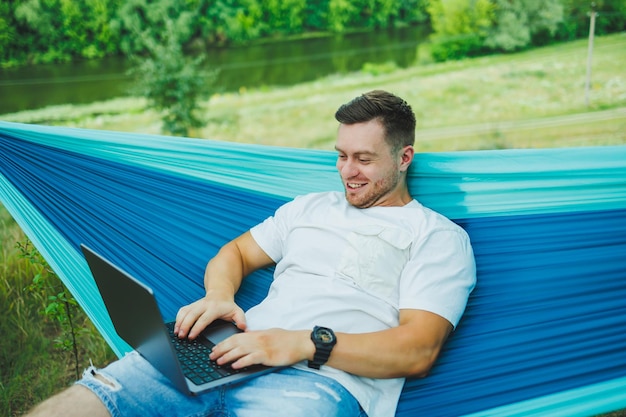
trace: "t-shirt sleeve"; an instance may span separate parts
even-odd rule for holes
[[[257,243],[270,258],[276,263],[283,257],[284,249],[288,236],[290,225],[294,219],[302,209],[302,197],[297,197],[293,200],[286,203],[277,209],[273,216],[270,216],[261,223],[251,228],[250,232]]]
[[[251,228],[250,232],[255,241],[268,256],[276,263],[282,258],[282,241],[276,224],[276,220],[274,216],[270,216],[261,223]]]
[[[465,309],[469,295],[476,284],[476,270],[474,256],[468,236],[462,230],[442,229],[433,232],[411,249],[410,259],[403,272],[400,285],[399,309],[417,309],[429,311],[443,317],[456,327]]]

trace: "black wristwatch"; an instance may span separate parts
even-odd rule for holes
[[[311,334],[311,339],[315,345],[316,349],[313,360],[308,362],[308,367],[315,369],[320,369],[321,365],[325,364],[328,360],[332,350],[337,341],[334,333],[330,328],[315,326]]]

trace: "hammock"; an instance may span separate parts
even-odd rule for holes
[[[474,246],[478,271],[478,285],[470,299],[466,313],[428,378],[407,380],[397,411],[397,416],[510,416],[545,415],[588,416],[626,407],[626,146],[565,149],[485,151],[419,154],[410,173],[411,192],[420,201],[454,220],[468,231]],[[171,319],[179,307],[203,296],[202,277],[205,264],[220,246],[271,214],[281,203],[306,192],[343,189],[334,168],[334,152],[235,144],[216,141],[26,125],[0,122],[0,200],[67,286],[118,356],[130,349],[116,335],[78,246],[84,242],[154,288],[163,316]],[[236,300],[246,309],[263,298],[271,279],[271,271],[263,270],[246,280]]]

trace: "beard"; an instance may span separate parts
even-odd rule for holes
[[[369,208],[384,200],[384,198],[396,190],[401,178],[400,170],[394,169],[381,179],[373,183],[369,183],[364,187],[368,188],[365,192],[353,194],[347,188],[345,191],[345,195],[348,202],[353,206],[360,209]]]

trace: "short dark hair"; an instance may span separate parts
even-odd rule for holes
[[[385,139],[393,151],[399,150],[405,146],[414,145],[416,122],[415,115],[410,105],[403,99],[391,93],[381,90],[373,90],[353,99],[349,102],[340,106],[335,115],[336,120],[343,124],[351,124],[367,122],[374,119],[378,119],[381,123],[385,132]]]

